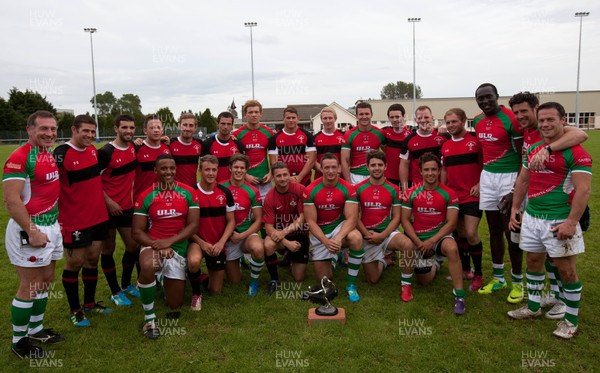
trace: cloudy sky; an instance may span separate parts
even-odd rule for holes
[[[600,90],[600,2],[596,0],[496,1],[488,0],[368,1],[262,1],[86,1],[1,1],[0,28],[0,96],[5,97],[11,87],[35,90],[46,96],[58,109],[74,109],[76,114],[91,110],[92,82],[89,34],[83,31],[83,27],[95,27],[99,31],[93,35],[97,93],[112,91],[118,98],[124,93],[139,94],[145,114],[167,106],[176,114],[183,110],[199,111],[209,107],[215,116],[234,100],[239,110],[245,100],[251,98],[250,29],[243,26],[248,20],[259,23],[253,30],[255,78],[255,96],[268,108],[290,104],[338,102],[345,107],[352,106],[357,99],[378,98],[383,85],[396,80],[412,81],[412,26],[406,18],[422,17],[416,25],[417,84],[421,86],[425,98],[472,96],[477,85],[487,81],[497,85],[502,96],[525,90],[544,92],[575,90],[576,82],[579,19],[573,16],[578,10],[592,13],[583,19],[583,34],[580,90]]]

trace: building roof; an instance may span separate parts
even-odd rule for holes
[[[301,104],[299,105],[287,105],[294,107],[298,110],[299,116],[299,122],[310,122],[314,116],[319,114],[322,109],[328,105],[322,104]],[[263,108],[261,122],[265,123],[276,122],[276,123],[283,122],[283,112],[286,107],[281,107],[279,108]],[[244,122],[246,121],[245,117],[241,118]]]

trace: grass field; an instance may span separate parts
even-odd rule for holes
[[[296,299],[297,294],[315,282],[310,265],[308,280],[296,285],[285,270],[280,270],[282,289],[268,298],[262,292],[269,280],[265,269],[261,277],[261,294],[250,300],[246,294],[249,272],[245,271],[242,285],[225,285],[223,294],[205,298],[202,311],[196,313],[184,308],[180,320],[165,320],[166,307],[160,293],[156,303],[159,322],[164,335],[157,341],[146,340],[141,333],[143,313],[139,298],[129,309],[118,309],[109,316],[91,316],[92,327],[83,330],[75,329],[68,320],[68,306],[61,281],[62,262],[58,262],[55,280],[45,318],[45,326],[53,328],[66,336],[66,342],[47,348],[55,354],[44,360],[19,360],[10,351],[11,328],[10,305],[17,287],[17,276],[5,253],[3,238],[0,253],[0,337],[0,371],[19,372],[32,368],[69,371],[110,372],[181,371],[185,372],[238,371],[250,372],[275,371],[370,371],[488,372],[541,371],[586,372],[595,370],[600,340],[600,284],[597,264],[600,260],[600,253],[596,250],[600,237],[597,215],[600,205],[597,190],[593,190],[591,200],[592,226],[585,236],[588,251],[579,258],[578,271],[584,287],[580,313],[580,331],[572,341],[564,341],[551,336],[556,324],[553,320],[510,321],[505,313],[516,307],[506,302],[508,289],[492,296],[467,295],[467,313],[462,318],[452,314],[453,298],[446,263],[432,285],[425,287],[415,285],[415,299],[409,304],[399,300],[400,272],[397,267],[387,269],[379,285],[369,286],[360,276],[358,286],[362,301],[352,305],[342,293],[333,303],[347,311],[347,325],[321,324],[307,327],[307,311],[312,305]],[[486,222],[482,221],[479,230],[484,243],[484,278],[490,279],[491,267]],[[586,147],[596,161],[600,161],[600,132],[591,132]],[[109,293],[105,278],[100,274],[97,298],[107,304]],[[340,289],[345,289],[345,270],[337,270],[334,280]],[[15,146],[1,146],[0,153],[2,165]],[[6,210],[2,207],[0,219],[3,234],[8,218]],[[600,174],[595,166],[593,184],[597,184]],[[123,248],[121,243],[116,256],[119,263]],[[507,272],[510,264],[506,256]]]

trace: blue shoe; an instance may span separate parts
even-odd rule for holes
[[[105,307],[97,303],[95,303],[93,307],[85,307],[84,305],[83,309],[84,313],[88,314],[92,313],[106,315],[112,313],[112,309],[110,308]]]
[[[115,295],[110,296],[110,299],[115,305],[120,306],[130,306],[133,304],[132,303],[123,292],[123,290]]]
[[[131,283],[128,287],[122,290],[123,293],[130,295],[135,298],[140,298],[140,294],[138,288],[132,284]]]
[[[352,302],[358,302],[360,301],[360,297],[356,289],[356,285],[352,284],[354,285],[349,285],[346,290],[347,290],[348,294],[348,299]]]
[[[91,326],[89,321],[85,316],[82,310],[80,310],[75,313],[71,313],[70,316],[70,320],[73,324],[74,326],[79,327],[87,327]]]
[[[259,283],[255,281],[251,281],[249,287],[248,294],[250,297],[254,297],[258,292],[259,288]]]

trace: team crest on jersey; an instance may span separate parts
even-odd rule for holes
[[[472,141],[470,141],[465,145],[468,147],[469,151],[473,151],[474,147],[476,146],[476,142]]]
[[[164,149],[163,152],[165,154],[169,154],[170,153],[169,149]]]
[[[91,152],[94,158],[97,158],[97,154],[96,150],[92,150],[92,152]]]
[[[434,140],[439,144],[437,145],[441,145],[444,141],[444,138],[440,136],[436,136]]]
[[[290,206],[295,206],[293,207],[297,206],[297,201],[296,203],[293,199],[290,203]]]
[[[258,137],[257,133],[253,132],[252,135],[252,139],[253,141],[257,141]]]
[[[366,133],[364,136],[363,134],[363,139],[365,142],[369,140],[369,137]]]
[[[200,152],[200,145],[196,144],[195,143],[194,148],[196,152]]]
[[[72,240],[73,242],[77,242],[81,240],[81,231],[77,231],[72,232]]]
[[[217,201],[218,199],[220,205],[223,205],[225,200],[225,197],[223,195],[219,195],[217,198]]]
[[[373,191],[373,196],[372,194],[373,199],[378,199],[380,198],[379,194],[380,192],[379,188],[374,188]]]
[[[344,138],[342,136],[338,136],[337,139],[339,144],[343,144],[344,142]]]
[[[238,152],[238,150],[236,146],[232,146],[230,149],[231,152],[234,153]]]
[[[487,119],[486,122],[486,130],[491,130],[492,125],[492,121],[489,119]]]
[[[333,192],[331,191],[327,191],[326,194],[326,198],[327,202],[331,202],[333,199]]]
[[[305,138],[303,135],[299,135],[301,136],[298,136],[299,141],[302,142],[303,142]]]

